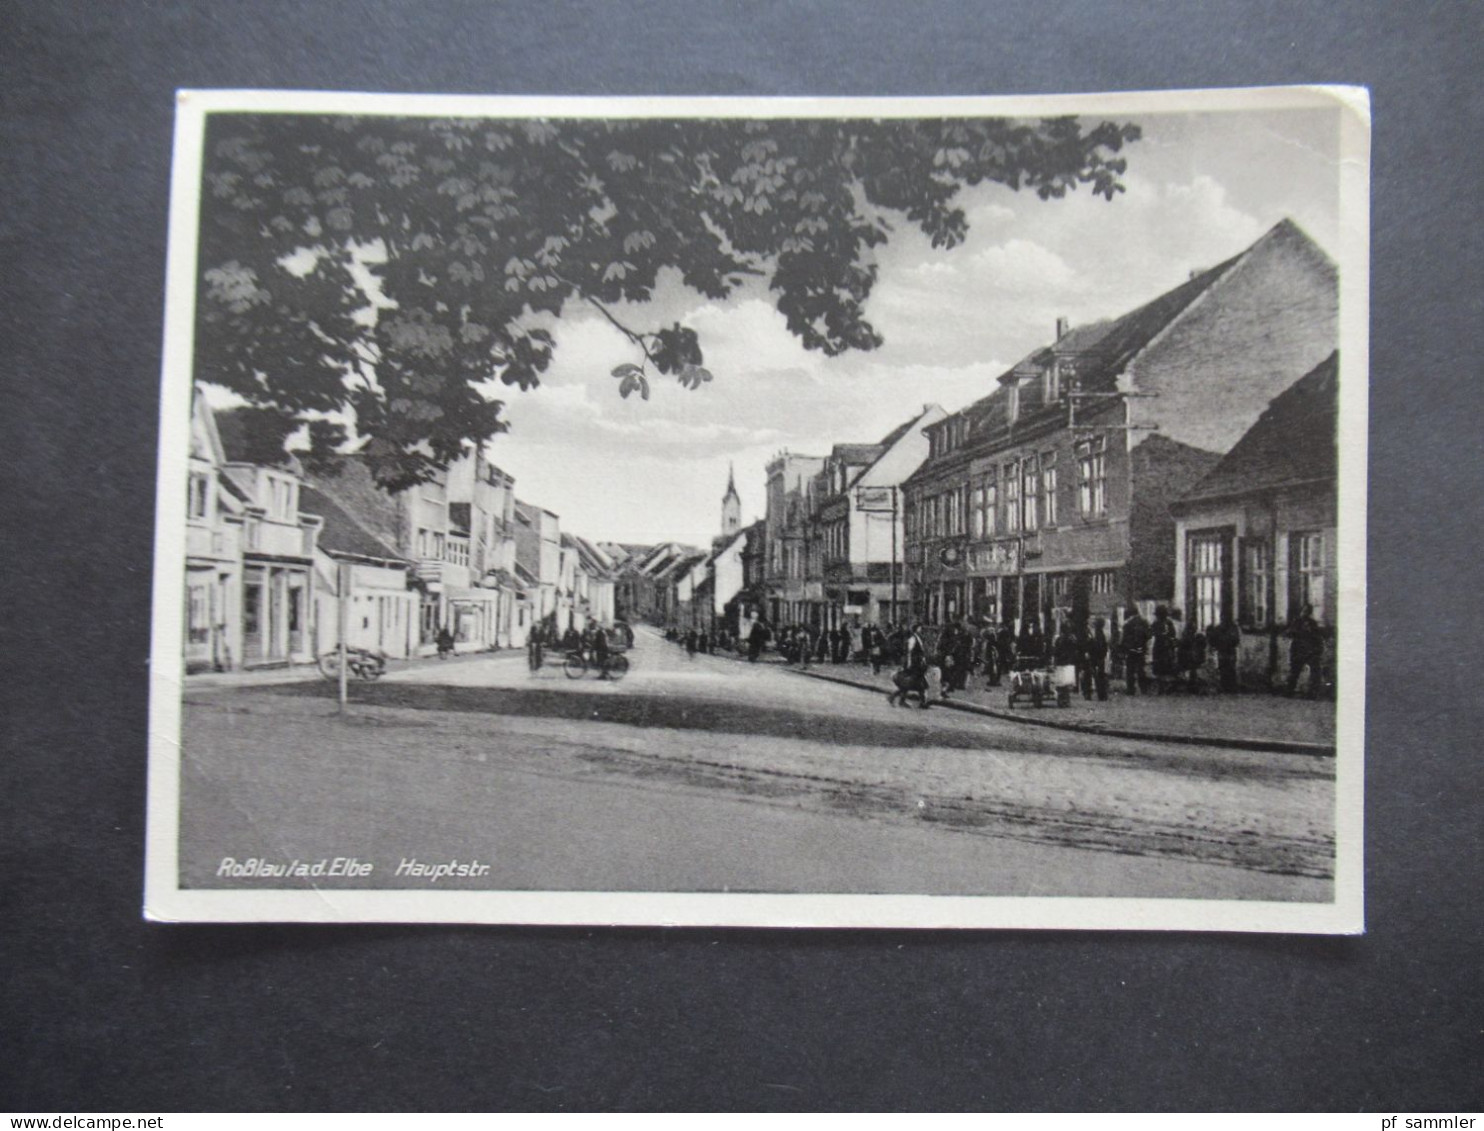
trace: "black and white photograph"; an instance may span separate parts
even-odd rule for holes
[[[160,423],[145,914],[157,920],[1094,928],[1353,933],[1362,930],[1369,110],[1363,90],[1295,88],[966,99],[585,99],[182,91],[177,106]]]

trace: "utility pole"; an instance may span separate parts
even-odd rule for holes
[[[347,640],[349,617],[348,605],[352,564],[346,561],[342,561],[337,564],[337,613],[339,653],[338,693],[339,709],[341,713],[345,713],[348,703],[348,655]]]
[[[891,494],[891,552],[890,571],[891,593],[891,620],[894,624],[898,618],[897,547],[897,518],[898,514],[897,495],[898,488],[895,484],[889,487]]]

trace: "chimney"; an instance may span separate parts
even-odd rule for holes
[[[1194,281],[1202,272],[1200,268],[1192,268],[1189,272],[1188,281]]]
[[[1055,336],[1058,341],[1068,333],[1070,326],[1069,319],[1065,316],[1061,316],[1056,319],[1055,330]]]

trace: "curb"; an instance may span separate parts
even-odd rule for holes
[[[1059,721],[1048,717],[1034,717],[962,701],[940,698],[933,701],[935,705],[964,712],[1023,724],[1097,736],[1199,746],[1219,746],[1232,749],[1331,758],[1336,757],[1336,748],[1331,745],[1284,740],[1231,737],[1220,738],[1174,733],[1135,730],[1092,724]],[[795,675],[848,686],[880,694],[886,690],[879,686],[850,678],[788,667],[784,669]]]

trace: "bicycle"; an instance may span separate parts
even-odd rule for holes
[[[590,668],[599,667],[596,660],[589,660],[582,651],[571,651],[566,654],[563,666],[564,672],[569,679],[581,679]],[[613,681],[621,680],[628,671],[630,663],[622,653],[610,653],[606,661],[600,668],[600,676],[605,675]]]
[[[386,654],[362,648],[351,647],[346,649],[346,665],[348,673],[366,681],[374,681],[386,673]],[[340,651],[336,648],[317,657],[317,665],[321,674],[326,678],[332,680],[338,679],[340,674]]]

